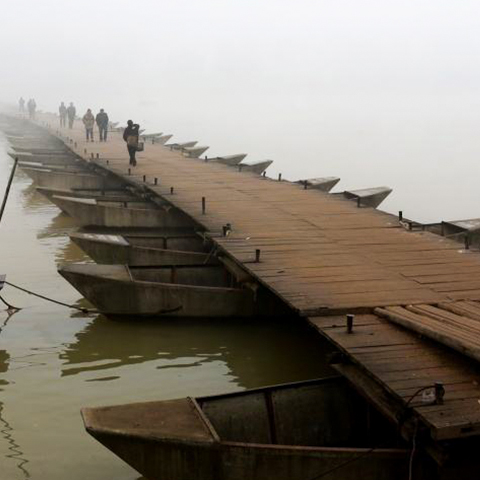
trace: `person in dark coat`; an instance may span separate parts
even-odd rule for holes
[[[67,126],[66,125],[67,109],[63,102],[61,102],[61,104],[59,107],[60,126],[63,127]]]
[[[76,114],[76,109],[72,101],[70,104],[68,108],[67,109],[67,114],[69,122],[69,128],[72,129]]]
[[[103,110],[105,109],[100,109],[100,111],[96,116],[96,122],[99,130],[99,134],[100,142],[108,140],[107,139],[107,134],[109,122],[109,118],[107,113]]]
[[[136,167],[136,160],[135,155],[138,147],[139,137],[139,124],[134,124],[132,120],[128,120],[127,125],[124,131],[123,136],[124,141],[127,143],[127,148],[129,153],[130,159],[129,164]]]
[[[32,98],[28,100],[27,106],[28,110],[30,119],[33,120],[35,119],[36,107],[36,103],[34,99]]]

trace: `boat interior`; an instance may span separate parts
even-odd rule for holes
[[[128,267],[131,278],[136,281],[142,281],[158,283],[165,283],[194,286],[213,287],[223,287],[227,288],[234,287],[234,279],[226,269],[220,266],[204,264],[206,265],[189,265],[167,266],[144,266]]]
[[[390,448],[404,448],[405,444],[392,425],[372,407],[340,376],[263,388],[237,393],[209,397],[197,398],[196,401],[222,441],[263,444],[274,444],[299,446],[361,448],[375,447]]]
[[[196,235],[185,235],[183,236],[170,236],[148,237],[143,237],[127,236],[125,237],[129,244],[136,247],[157,248],[180,251],[201,252],[205,252],[211,248],[209,242],[205,242],[202,238]]]

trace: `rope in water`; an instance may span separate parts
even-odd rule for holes
[[[27,289],[11,283],[12,282],[5,281],[5,284],[31,295],[35,296],[42,299],[68,308],[75,309],[84,313],[99,313],[98,310],[94,310],[76,306],[59,301],[43,295],[37,293]],[[1,300],[8,305],[3,299]],[[15,306],[10,308],[16,308]]]

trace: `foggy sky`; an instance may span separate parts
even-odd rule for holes
[[[479,137],[480,125],[480,3],[472,1],[326,1],[242,0],[102,1],[18,0],[2,7],[0,60],[2,67],[0,101],[11,102],[34,96],[40,109],[56,110],[60,101],[75,101],[79,113],[104,107],[114,121],[133,118],[149,129],[173,133],[177,141],[194,139],[211,147],[209,154],[249,153],[248,160],[271,158],[276,162],[268,173],[294,179],[316,176],[337,175],[343,177],[338,189],[391,185],[395,191],[383,207],[391,211],[404,210],[406,216],[421,220],[432,220],[480,217],[480,144]]]

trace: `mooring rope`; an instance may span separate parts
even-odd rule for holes
[[[68,308],[75,309],[84,313],[101,313],[97,310],[93,310],[65,303],[51,298],[37,293],[27,289],[19,286],[5,280],[5,284],[31,295],[35,296],[42,299]],[[3,299],[1,300],[8,305]],[[16,308],[15,306],[11,308]]]

